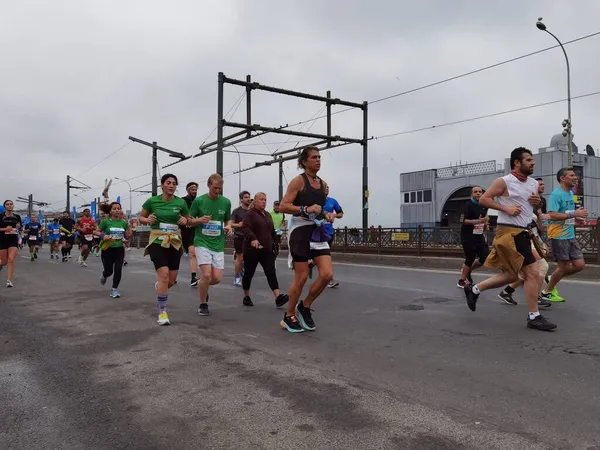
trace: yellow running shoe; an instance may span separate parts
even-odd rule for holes
[[[158,317],[158,324],[162,326],[163,325],[170,325],[170,321],[167,313],[166,311],[161,313],[160,313]]]

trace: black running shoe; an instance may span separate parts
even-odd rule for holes
[[[289,301],[289,297],[288,294],[281,294],[275,299],[276,307],[280,307],[284,305]]]
[[[552,302],[549,300],[545,298],[540,295],[538,298],[538,306],[547,308],[552,306]]]
[[[311,314],[311,309],[304,306],[303,301],[300,301],[297,305],[296,309],[298,314],[297,313],[298,320],[301,326],[306,330],[310,331],[314,331],[316,327]]]
[[[198,314],[202,316],[209,316],[210,314],[209,308],[207,303],[203,303],[199,305]]]
[[[197,287],[198,285],[198,279],[196,278],[192,278],[190,284],[191,287]]]
[[[243,299],[243,305],[246,306],[250,307],[255,305],[254,304],[249,296],[245,296]]]
[[[459,279],[457,283],[457,287],[460,289],[464,289],[465,285],[469,283],[466,283],[466,280],[460,279]]]
[[[468,285],[464,287],[464,291],[466,296],[468,308],[472,311],[476,311],[476,303],[478,299],[479,295],[480,294],[477,294],[473,293],[472,288],[470,285]]]
[[[473,272],[469,271],[467,277],[468,282],[472,285],[474,284],[474,282],[472,277],[472,273]]]
[[[501,299],[506,303],[512,305],[516,305],[519,303],[513,299],[512,294],[510,294],[506,292],[504,290],[497,296]]]
[[[287,313],[284,313],[284,318],[280,322],[280,326],[288,331],[292,333],[301,333],[305,331],[300,325],[296,317],[297,316],[287,316]]]
[[[527,323],[527,327],[543,331],[549,331],[555,329],[557,325],[549,321],[541,315],[539,315],[534,319],[529,319],[528,317]]]

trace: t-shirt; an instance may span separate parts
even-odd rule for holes
[[[72,231],[74,226],[74,221],[73,219],[69,217],[70,218],[64,218],[60,219],[59,224],[60,226],[68,231]]]
[[[31,222],[25,226],[25,229],[27,233],[27,239],[29,240],[36,241],[38,240],[38,236],[42,228],[42,225],[38,222]]]
[[[235,209],[234,209],[231,215],[231,220],[232,218],[233,223],[242,223],[249,209],[245,209],[241,206]],[[245,234],[243,228],[234,228],[234,232],[236,236],[240,237],[244,237]]]
[[[574,196],[571,192],[565,191],[561,187],[557,188],[551,193],[548,204],[548,212],[553,212],[564,213],[569,210],[575,210]],[[575,239],[575,218],[571,218],[563,221],[549,221],[548,230],[547,234],[549,239],[565,240],[570,239]]]
[[[280,212],[278,213],[277,214],[274,210],[270,212],[274,225],[275,230],[280,230],[285,219],[285,214]]]
[[[196,197],[193,197],[189,195],[189,194],[181,198],[186,202],[189,211],[193,202]],[[194,228],[196,227],[180,226],[181,231],[182,235],[186,233],[194,233]]]
[[[326,213],[343,213],[343,211],[337,200],[331,197],[327,197],[327,198],[323,207],[323,211]],[[324,222],[322,226],[331,233],[333,232],[333,224],[329,222]]]
[[[223,228],[225,223],[231,220],[231,201],[225,197],[220,196],[216,199],[211,199],[207,193],[194,199],[190,212],[191,216],[196,218],[210,215],[211,219],[208,224],[201,224],[196,227],[194,243],[194,247],[202,247],[217,253],[224,252],[225,244],[225,236]]]
[[[185,216],[189,215],[189,209],[184,199],[175,196],[170,200],[167,201],[163,200],[162,195],[149,197],[141,207],[150,214],[154,214],[157,220],[149,227],[152,229],[156,229],[164,231],[168,231],[177,232],[179,228],[177,224],[181,216]],[[158,237],[153,243],[160,243],[162,237]]]
[[[57,224],[52,223],[48,224],[46,228],[47,228],[49,237],[49,240],[58,240],[60,236],[60,224]]]
[[[465,219],[474,220],[487,216],[487,209],[481,206],[478,201],[476,204],[473,200],[470,200],[465,203],[460,217],[461,229],[461,240],[470,239],[470,240],[482,238],[483,239],[485,224],[483,223],[472,225],[466,224],[464,223]]]
[[[116,219],[106,218],[99,224],[99,229],[105,233],[110,236],[113,241],[109,247],[123,247],[124,245],[123,240],[125,236],[125,232],[128,228],[128,224],[126,220],[122,219]]]
[[[0,213],[0,228],[5,228],[11,226],[14,230],[9,234],[17,234],[17,224],[22,225],[21,217],[17,214],[13,214],[12,216],[8,216],[4,213]],[[0,234],[5,234],[4,230],[2,233]]]

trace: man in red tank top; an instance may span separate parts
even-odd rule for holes
[[[83,215],[76,224],[76,229],[80,232],[81,248],[81,254],[78,261],[81,266],[87,267],[86,260],[89,255],[91,246],[94,238],[94,232],[97,226],[96,222],[91,216],[90,210],[86,208],[83,213]]]

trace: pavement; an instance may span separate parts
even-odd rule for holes
[[[575,449],[600,450],[600,384],[598,380],[600,361],[598,281],[566,281],[558,287],[568,302],[553,305],[546,314],[560,326],[553,333],[527,329],[523,293],[517,290],[518,306],[505,305],[490,291],[481,296],[475,314],[467,308],[454,271],[341,263],[335,265],[339,289],[327,289],[313,307],[317,331],[291,335],[278,327],[284,311],[276,307],[260,268],[253,283],[253,308],[242,307],[242,291],[232,285],[231,256],[222,284],[211,290],[211,317],[197,316],[197,291],[189,287],[188,261],[184,256],[179,283],[169,292],[170,327],[157,327],[153,264],[136,249],[128,253],[119,299],[109,299],[110,284],[99,286],[100,258],[90,257],[88,268],[79,268],[74,258],[68,263],[53,262],[44,251],[37,262],[30,262],[23,251],[19,256],[13,290],[4,288],[6,269],[0,272],[0,448],[5,449],[439,449]],[[291,281],[291,273],[280,259],[278,276],[284,291]]]

